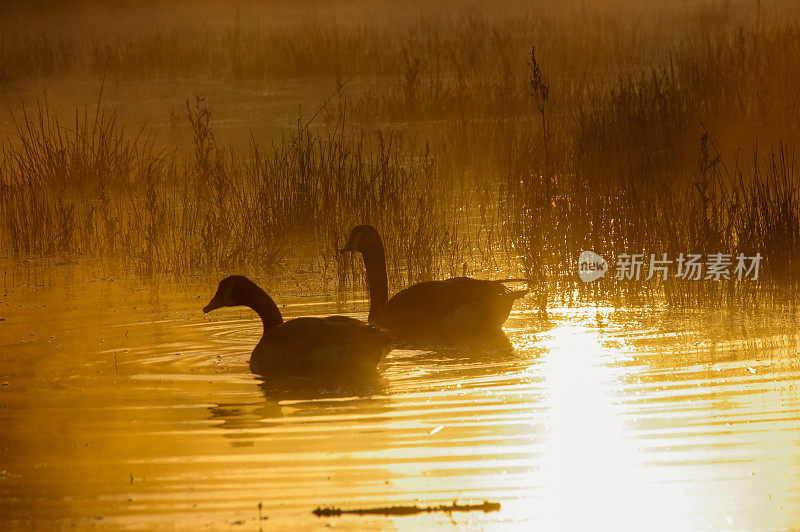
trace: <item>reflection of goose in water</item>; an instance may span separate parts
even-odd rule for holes
[[[235,447],[253,446],[254,440],[269,435],[269,428],[281,425],[287,416],[298,417],[298,412],[307,409],[324,409],[344,408],[351,411],[353,402],[364,415],[375,415],[387,410],[388,402],[386,384],[375,372],[354,376],[318,376],[311,378],[302,378],[290,376],[279,380],[266,380],[259,383],[259,388],[265,399],[251,402],[219,403],[208,408],[209,419],[223,421],[214,427],[225,430],[224,437],[232,440],[231,445]]]
[[[244,276],[230,276],[220,281],[216,294],[204,309],[206,313],[221,307],[246,306],[257,312],[263,322],[263,335],[250,357],[250,367],[253,372],[261,374],[276,373],[305,375],[338,373],[351,374],[374,371],[381,358],[389,349],[390,338],[379,328],[345,316],[331,316],[324,318],[307,317],[294,319],[284,322],[279,309],[269,295]]]
[[[252,403],[227,403],[214,405],[208,408],[210,419],[223,421],[215,428],[225,429],[224,437],[234,440],[231,445],[235,447],[244,447],[253,445],[253,440],[265,435],[260,431],[266,427],[277,425],[275,421],[271,423],[265,420],[281,417],[281,408],[278,403],[259,401]]]
[[[279,380],[271,379],[263,380],[259,385],[264,396],[269,401],[331,399],[349,397],[367,397],[386,393],[386,383],[377,372],[364,372],[359,374],[338,374],[334,373],[299,377],[293,376]]]
[[[478,342],[470,344],[428,346],[427,348],[397,349],[392,352],[391,364],[387,367],[387,371],[397,369],[393,366],[409,364],[421,367],[422,366],[436,367],[442,370],[451,370],[458,371],[458,368],[473,366],[477,368],[502,367],[520,360],[519,355],[507,337],[503,335],[501,339],[492,339],[493,341]]]
[[[427,281],[410,286],[389,298],[384,246],[375,227],[361,224],[352,230],[342,252],[357,251],[363,255],[370,297],[369,321],[387,329],[393,337],[403,340],[445,341],[449,343],[484,337],[498,337],[503,335],[501,327],[509,315],[514,301],[524,296],[528,290],[511,291],[502,284],[514,280],[481,280],[465,277],[452,278],[442,281]]]

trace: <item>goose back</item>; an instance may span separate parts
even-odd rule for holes
[[[481,280],[465,277],[459,277],[440,281],[429,281],[416,284],[397,293],[381,308],[374,318],[374,322],[392,332],[406,337],[425,338],[443,337],[453,339],[460,337],[482,335],[498,331],[508,316],[514,301],[526,294],[527,290],[513,291],[508,289],[499,281]]]
[[[389,349],[390,343],[389,336],[378,327],[344,316],[331,316],[326,318],[306,317],[293,319],[266,332],[254,350],[250,360],[251,370],[257,373],[278,372],[313,374],[324,372],[347,373],[361,373],[374,369]]]

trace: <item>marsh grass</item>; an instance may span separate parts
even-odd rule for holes
[[[127,190],[135,185],[137,168],[147,148],[138,141],[127,137],[115,114],[92,113],[86,108],[65,125],[52,114],[46,102],[38,102],[32,115],[27,112],[15,123],[19,140],[18,147],[4,146],[0,186],[6,251],[17,257],[79,253],[102,253],[115,254],[118,250],[120,229],[115,211]]]
[[[17,119],[16,139],[4,143],[0,171],[2,252],[18,259],[33,257],[121,258],[132,270],[148,273],[259,269],[312,269],[340,289],[363,286],[360,262],[337,252],[352,225],[371,222],[383,233],[388,252],[390,281],[395,288],[425,279],[466,274],[523,276],[533,281],[536,305],[601,299],[623,304],[654,300],[677,306],[749,303],[793,293],[798,281],[800,199],[793,151],[799,140],[800,33],[796,16],[728,4],[709,4],[686,9],[614,17],[596,8],[566,8],[561,12],[487,16],[472,13],[386,24],[315,19],[266,30],[240,21],[224,29],[169,27],[138,35],[91,41],[10,35],[0,39],[0,69],[5,80],[99,74],[126,79],[185,76],[232,80],[333,79],[339,87],[353,73],[356,81],[322,108],[320,123],[300,123],[269,142],[238,151],[217,141],[213,111],[200,96],[187,102],[185,119],[170,115],[170,124],[184,119],[192,134],[192,150],[156,151],[153,137],[127,134],[115,114],[87,108],[65,123],[44,102]],[[740,253],[764,256],[760,281],[626,282],[610,279],[586,286],[576,279],[575,260],[587,248],[612,259],[619,254]]]
[[[343,123],[328,133],[298,129],[271,146],[253,145],[248,153],[239,154],[217,143],[212,126],[212,112],[199,96],[187,104],[187,119],[193,131],[193,150],[189,159],[181,159],[173,152],[156,154],[146,139],[126,137],[114,115],[82,113],[69,127],[62,124],[45,102],[19,119],[17,143],[5,146],[0,174],[3,251],[15,258],[120,257],[129,268],[145,273],[274,268],[293,252],[307,247],[315,256],[322,245],[321,263],[344,273],[344,263],[337,250],[354,224],[370,222],[381,228],[391,253],[390,271],[396,282],[411,282],[443,274],[440,254],[459,255],[453,228],[459,222],[444,198],[431,193],[427,184],[435,180],[433,159],[425,147],[400,147],[405,142],[392,133],[352,134]],[[339,284],[347,285],[347,274],[339,273]]]

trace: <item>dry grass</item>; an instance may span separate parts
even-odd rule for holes
[[[433,162],[424,148],[408,147],[395,134],[353,134],[343,124],[327,133],[301,130],[268,147],[254,145],[248,154],[237,154],[217,144],[211,124],[212,115],[200,97],[187,104],[187,116],[194,133],[194,148],[190,159],[181,161],[174,153],[155,153],[144,139],[126,137],[115,116],[80,114],[69,127],[62,124],[44,103],[20,119],[18,142],[5,148],[0,176],[3,252],[17,259],[78,257],[122,259],[125,265],[141,272],[254,269],[269,269],[288,255],[288,249],[319,241],[327,245],[322,254],[325,269],[342,260],[335,251],[336,242],[342,243],[350,227],[366,220],[382,228],[395,260],[390,264],[393,276],[407,282],[441,274],[436,254],[456,245],[447,238],[457,218],[425,184],[433,181]]]
[[[17,257],[93,257],[121,259],[143,273],[268,268],[302,260],[342,287],[359,282],[360,269],[335,252],[351,225],[368,222],[378,226],[387,241],[393,285],[479,270],[522,274],[537,281],[540,295],[547,298],[602,297],[625,302],[655,297],[673,304],[740,302],[773,297],[776,288],[795,287],[798,280],[800,201],[793,147],[799,142],[800,30],[796,13],[769,7],[711,3],[675,8],[654,5],[651,13],[572,6],[489,15],[480,11],[407,19],[397,24],[315,18],[268,29],[240,18],[228,27],[161,27],[145,33],[86,39],[9,34],[0,39],[0,75],[6,80],[87,75],[123,79],[183,77],[236,81],[299,78],[341,81],[356,73],[356,80],[323,109],[322,118],[307,129],[301,124],[265,146],[255,144],[241,153],[215,141],[211,111],[199,97],[186,105],[194,142],[192,151],[155,152],[152,139],[126,133],[114,115],[83,111],[68,123],[59,121],[45,103],[18,119],[18,137],[4,145],[0,169],[1,252]],[[574,261],[584,248],[612,257],[622,253],[760,253],[765,257],[761,282],[578,283]]]

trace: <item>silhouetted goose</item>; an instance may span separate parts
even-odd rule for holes
[[[213,298],[202,310],[206,313],[221,307],[246,306],[257,312],[263,322],[263,335],[250,357],[250,368],[255,373],[284,373],[307,374],[332,371],[346,373],[374,370],[381,358],[389,349],[390,340],[387,334],[377,327],[346,316],[331,316],[323,318],[307,317],[297,318],[284,322],[280,311],[270,296],[248,278],[241,276],[230,276],[221,281]]]
[[[511,291],[502,284],[511,280],[481,280],[465,277],[452,278],[442,281],[429,281],[416,284],[401,291],[389,299],[385,254],[382,241],[376,229],[369,225],[360,225],[353,229],[342,252],[353,251],[361,252],[365,266],[370,298],[369,321],[387,329],[394,337],[408,339],[439,339],[452,340],[498,333],[509,314],[514,301],[526,294],[527,290]]]

